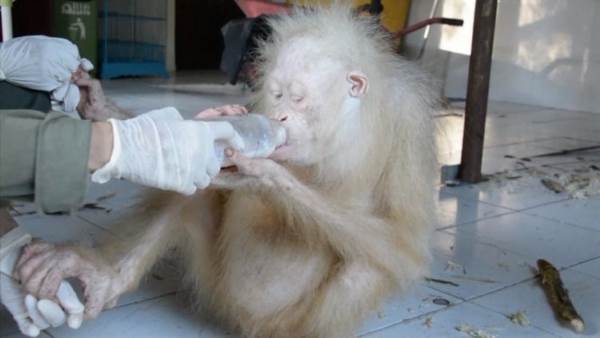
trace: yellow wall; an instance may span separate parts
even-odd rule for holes
[[[384,11],[382,15],[382,21],[384,26],[390,31],[394,32],[399,30],[405,26],[406,21],[410,4],[410,0],[381,0],[384,7]],[[303,5],[312,4],[327,4],[332,2],[332,0],[288,0],[287,2],[291,4]],[[356,7],[357,6],[370,3],[370,0],[352,0]]]

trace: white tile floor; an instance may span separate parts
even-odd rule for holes
[[[585,337],[600,337],[600,196],[584,199],[573,199],[564,193],[556,194],[544,188],[537,177],[523,175],[518,179],[499,182],[494,180],[476,185],[440,188],[438,192],[437,227],[433,242],[435,256],[430,277],[456,283],[451,285],[422,281],[409,293],[392,298],[364,324],[357,334],[366,337],[467,337],[455,328],[464,323],[498,337],[567,337],[576,335],[556,321],[530,269],[538,258],[547,258],[562,270],[563,278],[574,302],[586,322]],[[582,165],[600,164],[600,149],[568,155],[536,158],[530,161],[507,158],[506,155],[521,158],[567,149],[600,145],[600,114],[555,110],[538,107],[499,102],[490,104],[483,172],[490,173],[513,168],[518,161],[530,166],[568,171]],[[165,262],[156,268],[137,291],[123,297],[117,307],[102,314],[98,320],[87,322],[78,332],[63,328],[45,331],[43,338],[86,337],[232,337],[232,335],[207,322],[206,317],[191,313],[185,290],[179,290],[177,270],[173,262]],[[29,205],[16,205],[15,212],[17,220],[35,235],[51,241],[78,240],[94,242],[103,236],[115,236],[109,225],[122,216],[134,202],[140,187],[124,182],[112,182],[106,185],[90,187],[88,202],[99,201],[100,209],[84,209],[75,216],[41,216]],[[194,85],[199,79],[209,81],[218,77],[214,75],[183,74],[172,80],[118,80],[105,83],[107,94],[120,105],[137,113],[167,105],[177,106],[187,116],[208,107],[228,103],[244,103],[246,98],[229,87],[226,95],[195,93],[202,87]],[[440,158],[444,164],[458,163],[460,152],[462,116],[448,116],[437,119],[440,129]],[[21,337],[5,311],[0,313],[0,337]],[[523,310],[532,324],[525,327],[514,325],[506,316]],[[455,105],[453,112],[462,113],[461,105]]]

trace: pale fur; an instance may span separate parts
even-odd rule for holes
[[[313,58],[315,63],[326,57],[337,62],[344,71],[359,71],[369,79],[369,91],[360,98],[360,111],[351,110],[353,116],[343,116],[340,107],[348,99],[345,95],[347,82],[317,90],[330,90],[326,103],[310,102],[333,115],[318,127],[327,157],[308,164],[291,161],[284,165],[292,174],[273,187],[235,189],[231,192],[207,190],[187,198],[168,193],[155,193],[146,200],[144,209],[130,220],[138,234],[123,247],[106,246],[104,250],[118,271],[111,284],[115,296],[136,287],[143,275],[170,246],[178,248],[184,261],[187,283],[195,293],[199,303],[245,337],[347,337],[353,335],[360,323],[394,292],[404,290],[425,273],[429,259],[429,240],[432,224],[433,183],[436,164],[433,155],[431,117],[436,101],[429,79],[412,65],[394,54],[385,36],[373,22],[355,18],[346,6],[336,4],[331,7],[298,12],[272,20],[273,38],[260,44],[259,68],[262,79],[267,79],[276,69],[283,50],[303,38],[314,50],[301,52],[300,58]],[[274,111],[266,98],[270,95],[262,80],[254,100],[256,109],[265,112]],[[315,94],[312,88],[307,88],[308,95]]]

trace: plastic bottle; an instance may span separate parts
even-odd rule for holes
[[[267,157],[279,146],[284,144],[287,138],[287,134],[285,129],[280,122],[266,117],[266,116],[254,113],[245,115],[227,116],[205,119],[207,121],[225,121],[229,122],[242,138],[245,144],[245,148],[241,153],[247,157],[255,158],[262,157]],[[218,157],[221,161],[221,167],[225,167],[231,165],[225,156],[224,152],[228,145],[224,142],[217,142],[215,145],[215,151]]]

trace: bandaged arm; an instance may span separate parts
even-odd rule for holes
[[[12,110],[0,110],[0,198],[11,198],[35,195],[35,200],[44,212],[68,211],[79,206],[83,201],[90,170],[94,172],[93,181],[103,183],[114,178],[122,178],[151,187],[191,194],[198,188],[205,188],[220,169],[220,162],[215,153],[214,146],[215,141],[223,141],[239,151],[244,147],[242,139],[228,122],[184,121],[175,108],[162,108],[125,121],[93,122],[71,119],[63,114],[52,112],[46,115],[35,111]]]
[[[46,113],[30,110],[0,110],[0,199],[10,199],[19,198],[36,201],[42,211],[49,213],[67,211],[77,207],[83,202],[89,175],[88,163],[92,128],[91,122],[73,119],[61,113],[55,112]]]

